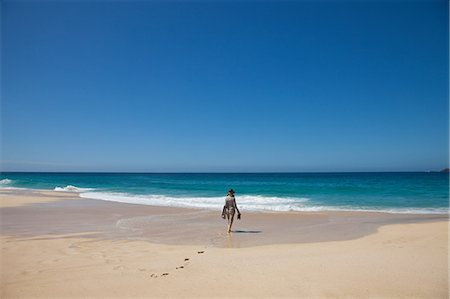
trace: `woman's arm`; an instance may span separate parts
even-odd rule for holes
[[[225,218],[225,211],[226,207],[224,206],[222,211],[222,215],[221,215],[224,220]]]
[[[240,212],[237,206],[235,198],[234,197],[233,202],[234,206],[237,211],[238,214],[240,214]]]

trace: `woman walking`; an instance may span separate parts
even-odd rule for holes
[[[237,210],[238,215],[237,216],[239,220],[241,216],[239,209],[237,207],[236,201],[234,196],[235,192],[233,189],[230,189],[227,194],[224,207],[223,206],[222,217],[223,219],[227,218],[228,222],[228,228],[227,232],[231,234],[231,229],[233,222],[235,213]]]

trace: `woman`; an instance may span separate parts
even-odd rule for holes
[[[225,201],[225,204],[223,208],[222,214],[222,218],[225,219],[225,216],[228,220],[228,233],[231,233],[231,229],[233,222],[235,213],[237,210],[238,215],[238,219],[240,219],[241,215],[239,210],[237,207],[236,201],[234,196],[235,192],[233,189],[230,189],[227,194]]]

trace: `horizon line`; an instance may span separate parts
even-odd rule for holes
[[[66,174],[290,174],[302,174],[325,173],[449,173],[448,168],[444,168],[440,170],[419,170],[401,171],[397,170],[383,171],[236,171],[208,171],[204,172],[198,171],[199,172],[173,171],[162,172],[160,171],[149,172],[141,171],[130,171],[132,172],[124,171],[4,171],[0,170],[0,173],[43,173]]]

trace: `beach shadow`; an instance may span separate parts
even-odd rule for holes
[[[263,231],[257,230],[235,230],[231,232],[234,233],[252,233],[252,234],[256,233],[260,233]]]

